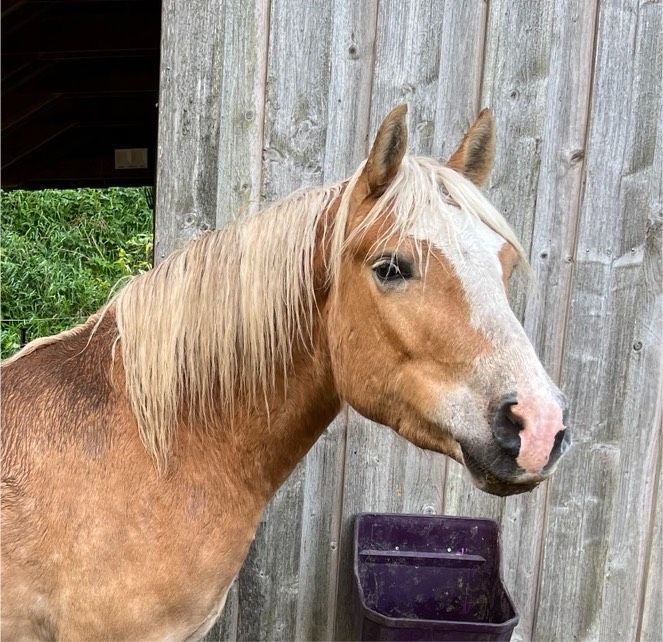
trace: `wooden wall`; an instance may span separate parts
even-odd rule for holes
[[[414,447],[350,410],[341,414],[271,502],[223,617],[208,640],[350,640],[351,522],[357,511],[401,511],[489,516],[502,523],[504,575],[522,617],[514,640],[659,640],[663,637],[662,604],[661,375],[663,180],[663,3],[653,0],[163,0],[163,15],[156,240],[157,260],[202,229],[223,225],[234,213],[283,196],[301,186],[333,181],[349,174],[363,158],[377,126],[390,107],[405,100],[410,105],[411,151],[446,158],[481,106],[491,106],[498,122],[498,158],[487,193],[516,229],[530,254],[540,287],[532,297],[516,286],[512,302],[550,373],[570,398],[575,446],[553,479],[530,494],[500,500],[472,488],[457,463]]]

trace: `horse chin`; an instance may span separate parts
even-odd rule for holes
[[[493,480],[485,478],[481,478],[471,475],[472,482],[479,489],[489,494],[502,497],[530,492],[536,488],[539,482],[515,483],[506,482],[501,480]]]
[[[536,488],[543,479],[538,477],[530,477],[526,479],[516,479],[512,480],[500,478],[486,469],[476,460],[463,449],[463,462],[470,476],[472,483],[478,488],[486,493],[498,496],[508,496],[530,492]]]

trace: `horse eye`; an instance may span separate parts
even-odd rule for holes
[[[412,267],[409,262],[396,256],[387,256],[377,261],[372,267],[374,273],[378,281],[383,284],[394,284],[412,278],[413,274]]]

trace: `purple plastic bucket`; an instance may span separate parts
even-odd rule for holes
[[[438,516],[364,513],[356,516],[354,546],[354,616],[356,641],[435,641],[444,642],[479,641],[509,641],[518,619],[513,603],[501,580],[499,530],[497,523],[488,519]]]

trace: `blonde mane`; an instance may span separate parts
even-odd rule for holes
[[[206,425],[220,409],[230,411],[237,395],[255,404],[265,397],[280,373],[286,373],[296,345],[307,345],[316,310],[314,283],[314,261],[321,224],[330,249],[325,261],[328,285],[335,287],[345,247],[388,213],[390,224],[382,226],[384,239],[396,233],[404,237],[419,216],[445,216],[452,237],[464,220],[453,201],[468,215],[480,219],[511,243],[524,258],[524,251],[505,220],[468,179],[431,159],[406,156],[396,177],[363,221],[347,234],[350,196],[362,172],[363,164],[347,182],[299,191],[253,216],[238,220],[220,230],[206,233],[171,255],[155,269],[134,278],[108,303],[115,313],[129,399],[137,420],[142,441],[161,469],[166,464],[177,424],[186,408],[188,418]],[[336,200],[341,199],[335,217],[323,217]]]

